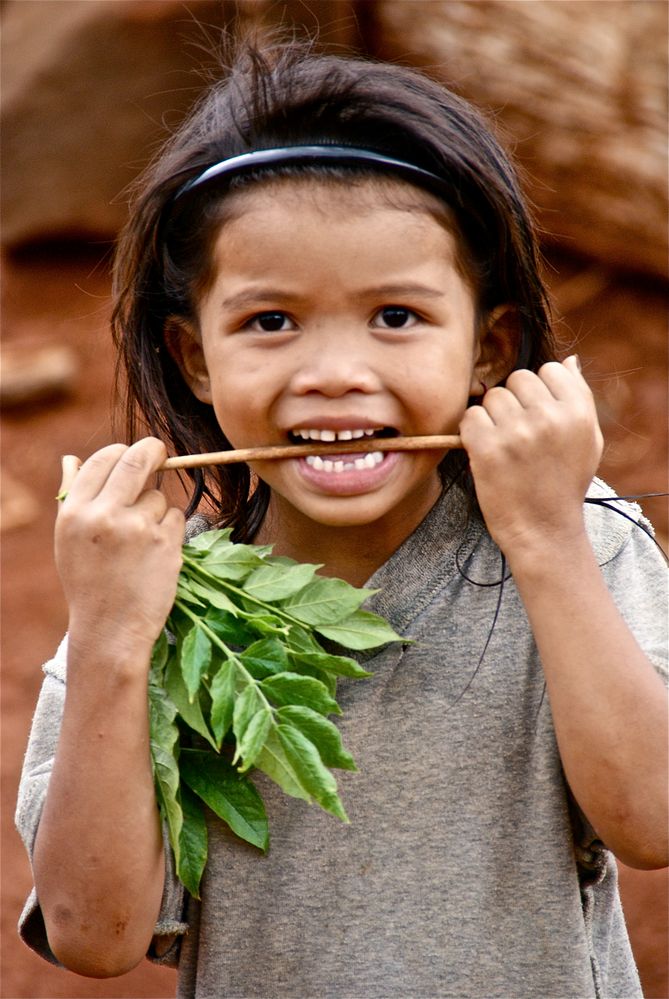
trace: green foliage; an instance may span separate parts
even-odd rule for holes
[[[352,658],[327,651],[320,642],[324,637],[352,650],[368,649],[401,639],[383,619],[359,608],[372,591],[354,588],[342,580],[317,576],[318,567],[271,555],[271,547],[231,543],[229,531],[208,531],[185,546],[176,599],[166,625],[171,644],[164,633],[154,647],[149,684],[150,743],[157,796],[175,856],[177,875],[196,898],[208,854],[204,805],[225,822],[235,834],[265,852],[269,846],[268,821],[260,795],[248,771],[260,770],[291,796],[316,804],[343,821],[348,821],[331,768],[356,771],[355,761],[343,746],[339,731],[328,716],[342,714],[335,698],[337,677],[362,678],[370,675]]]

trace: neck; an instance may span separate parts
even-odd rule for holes
[[[321,575],[340,577],[355,586],[363,586],[378,568],[383,565],[418,525],[429,510],[423,511],[415,520],[409,520],[403,515],[385,517],[382,523],[347,527],[324,525],[305,518],[283,518],[278,504],[271,503],[266,517],[253,543],[273,545],[273,554],[289,557],[300,562],[322,564]]]

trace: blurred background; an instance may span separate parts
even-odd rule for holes
[[[12,824],[19,770],[42,672],[66,625],[66,613],[52,559],[52,532],[62,453],[88,454],[114,439],[111,421],[112,352],[108,334],[109,261],[114,238],[126,215],[125,189],[203,88],[203,71],[215,73],[221,33],[285,29],[314,37],[322,50],[350,51],[420,66],[492,114],[496,128],[519,162],[539,221],[559,338],[566,351],[577,350],[596,397],[607,443],[601,474],[621,496],[667,489],[667,4],[661,0],[198,0],[0,0],[2,39],[2,345],[0,383],[2,442],[1,516],[2,540],[2,942],[1,995],[7,999],[51,997],[165,997],[175,995],[174,972],[144,964],[130,974],[108,982],[83,979],[45,964],[19,942],[14,928],[30,883],[29,865]],[[647,997],[667,997],[667,872],[634,872],[621,867],[623,900]],[[666,499],[642,501],[666,548],[668,528]]]

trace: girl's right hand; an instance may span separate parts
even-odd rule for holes
[[[55,532],[56,562],[68,604],[70,641],[94,654],[95,650],[116,651],[148,662],[150,651],[162,628],[173,604],[182,557],[184,515],[179,509],[169,506],[162,492],[149,486],[149,480],[166,458],[165,445],[155,438],[146,438],[129,447],[118,444],[108,446],[95,453],[82,465],[58,513]]]

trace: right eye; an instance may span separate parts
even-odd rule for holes
[[[288,315],[281,311],[268,311],[259,313],[248,320],[244,323],[244,328],[252,331],[269,333],[289,331],[295,329],[295,325]]]

